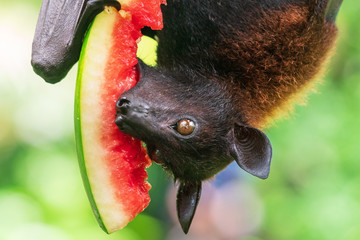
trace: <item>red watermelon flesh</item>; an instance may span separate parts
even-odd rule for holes
[[[148,193],[151,187],[147,180],[147,174],[145,170],[151,163],[140,141],[120,132],[114,122],[115,116],[115,104],[121,93],[133,87],[138,80],[138,74],[135,66],[137,62],[136,56],[137,44],[141,36],[140,29],[145,25],[157,29],[162,28],[162,17],[159,5],[164,2],[157,0],[145,1],[129,0],[131,1],[122,1],[122,10],[118,11],[112,7],[108,7],[96,17],[85,38],[79,64],[75,101],[75,127],[77,147],[80,166],[84,183],[94,214],[103,230],[110,233],[122,228],[138,214],[146,208],[150,200]]]

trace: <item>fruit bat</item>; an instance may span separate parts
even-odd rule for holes
[[[289,110],[289,102],[310,85],[320,70],[333,47],[337,32],[335,21],[342,0],[218,0],[210,1],[188,0],[167,0],[167,6],[162,6],[164,25],[163,30],[155,32],[144,28],[145,35],[156,36],[158,43],[156,68],[147,66],[140,60],[137,66],[140,73],[140,79],[137,85],[120,96],[116,104],[116,123],[121,131],[145,142],[150,158],[168,171],[179,184],[177,199],[178,217],[184,232],[187,233],[200,198],[202,181],[209,179],[235,160],[242,169],[264,180],[269,174],[272,150],[269,138],[261,131],[279,112]],[[78,59],[84,33],[95,15],[103,9],[106,4],[121,8],[117,1],[95,0],[62,0],[58,1],[44,0],[40,13],[33,44],[32,63],[35,72],[49,82],[54,83],[62,79],[71,67]]]

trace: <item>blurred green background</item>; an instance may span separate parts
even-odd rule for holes
[[[41,0],[24,0],[12,1],[2,0],[0,8],[0,220],[0,240],[81,240],[124,239],[128,240],[147,239],[207,239],[278,240],[329,239],[360,240],[360,44],[360,1],[344,1],[338,18],[339,34],[337,48],[317,94],[310,94],[306,108],[300,105],[290,119],[278,121],[267,133],[273,144],[274,154],[270,178],[265,181],[256,179],[234,168],[239,176],[231,180],[222,180],[227,184],[217,185],[213,182],[206,185],[190,234],[185,237],[180,231],[174,215],[174,187],[160,168],[155,165],[149,169],[152,200],[148,209],[122,230],[107,236],[98,226],[93,216],[83,188],[77,162],[73,129],[73,101],[76,73],[76,66],[61,83],[54,85],[48,84],[34,74],[30,65],[31,44]],[[226,172],[225,177],[234,173]]]

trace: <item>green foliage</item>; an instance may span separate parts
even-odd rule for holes
[[[265,239],[315,239],[346,239],[351,240],[360,239],[360,177],[359,173],[360,167],[360,56],[360,29],[357,24],[359,20],[360,2],[344,1],[338,17],[339,37],[334,56],[328,67],[329,71],[318,88],[318,93],[310,96],[306,107],[297,107],[295,114],[290,120],[282,121],[268,131],[269,136],[273,143],[274,153],[272,169],[269,180],[258,184],[259,192],[266,207],[266,212],[261,235]]]

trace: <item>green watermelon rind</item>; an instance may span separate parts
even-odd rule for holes
[[[88,177],[87,171],[85,165],[85,161],[84,156],[82,139],[81,122],[81,108],[80,99],[82,83],[83,70],[83,66],[86,52],[87,44],[90,35],[92,30],[93,23],[91,23],[87,32],[84,39],[82,49],[80,55],[78,67],[78,72],[75,91],[74,111],[74,115],[75,135],[77,152],[79,165],[84,187],[88,197],[92,210],[99,225],[106,233],[109,233],[105,226],[100,214],[93,195]]]

